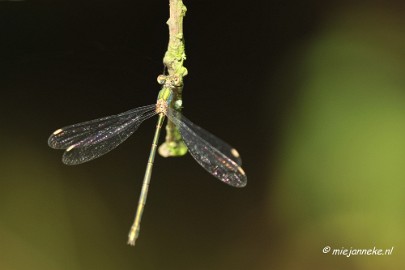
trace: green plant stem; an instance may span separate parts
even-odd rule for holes
[[[186,58],[183,31],[183,19],[187,10],[182,0],[169,0],[170,8],[170,16],[167,22],[169,30],[169,41],[167,50],[163,59],[163,62],[167,69],[169,78],[176,82],[175,87],[173,87],[173,91],[174,95],[173,100],[173,104],[180,104],[180,106],[175,106],[175,110],[181,110],[183,83],[183,77],[187,75],[187,70],[183,65],[183,63]],[[187,153],[187,148],[183,141],[181,136],[174,124],[169,120],[166,126],[166,140],[159,148],[159,154],[164,157],[177,156],[181,156]]]

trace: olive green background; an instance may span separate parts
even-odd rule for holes
[[[241,154],[249,182],[245,189],[238,189],[225,185],[208,174],[190,156],[168,159],[157,156],[137,247],[126,246],[127,236],[135,211],[156,119],[146,121],[131,138],[106,156],[79,166],[64,166],[60,160],[62,152],[47,147],[47,137],[55,130],[63,126],[121,112],[136,107],[154,103],[159,89],[156,79],[163,69],[162,60],[167,44],[168,1],[93,1],[0,2],[0,91],[1,95],[0,210],[0,269],[177,269],[365,269],[404,269],[405,229],[405,35],[404,4],[400,1],[316,1],[241,1],[185,0],[188,11],[185,21],[185,32],[188,75],[185,79],[183,102],[185,115],[194,122],[233,145]],[[390,256],[336,256],[322,251],[327,245],[333,249],[394,249]]]

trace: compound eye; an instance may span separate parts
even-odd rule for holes
[[[159,75],[157,78],[157,82],[161,85],[165,84],[167,77],[168,76],[163,75]]]

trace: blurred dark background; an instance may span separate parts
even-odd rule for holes
[[[188,11],[184,22],[188,71],[183,96],[184,114],[194,122],[227,141],[241,153],[248,179],[247,188],[235,189],[218,181],[199,166],[189,155],[178,159],[157,157],[139,239],[134,249],[126,245],[127,235],[135,212],[156,119],[145,122],[130,139],[106,156],[80,166],[66,167],[60,160],[62,153],[47,147],[47,138],[55,130],[63,126],[121,112],[136,107],[154,103],[159,89],[156,79],[163,69],[162,60],[168,41],[167,21],[169,14],[168,1],[94,1],[0,1],[0,89],[1,93],[0,218],[0,269],[343,269],[399,269],[405,266],[403,258],[405,235],[404,197],[405,179],[405,26],[403,1],[316,1],[243,1],[185,0]],[[355,249],[394,248],[391,256],[335,256],[321,252],[326,247]]]

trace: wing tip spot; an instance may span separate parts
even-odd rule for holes
[[[64,130],[61,129],[59,129],[55,131],[54,130],[53,135],[56,135],[62,132]]]
[[[77,145],[73,145],[69,146],[66,150],[66,152],[70,151]]]
[[[246,175],[243,169],[239,166],[237,169],[241,174],[245,176]]]
[[[235,158],[239,158],[240,156],[240,155],[237,150],[233,148],[232,150],[231,148],[231,153]]]

